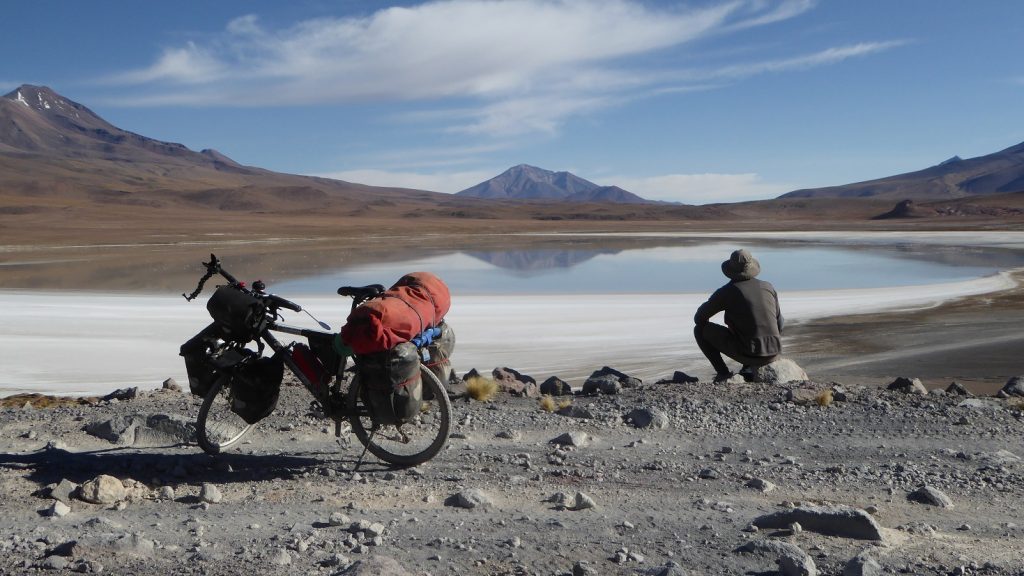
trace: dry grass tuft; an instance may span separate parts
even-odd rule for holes
[[[555,411],[557,407],[555,400],[552,396],[548,395],[544,395],[539,399],[540,408],[546,412],[550,413]]]
[[[26,404],[30,404],[34,408],[38,409],[64,407],[79,405],[89,405],[98,403],[100,399],[93,397],[68,397],[52,396],[32,393],[13,395],[0,399],[0,407],[7,407],[20,408]]]
[[[543,395],[539,401],[540,407],[546,412],[553,412],[567,408],[572,405],[573,399],[569,397],[558,399],[550,395]]]
[[[468,395],[473,399],[479,401],[484,402],[492,400],[498,394],[498,385],[496,381],[492,379],[481,377],[473,377],[466,381],[467,391]]]
[[[831,389],[824,390],[816,396],[815,400],[820,407],[826,407],[832,404],[833,400],[833,393]]]

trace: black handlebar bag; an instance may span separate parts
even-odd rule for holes
[[[268,322],[266,305],[259,299],[237,287],[230,285],[222,285],[217,288],[207,303],[207,309],[211,317],[230,339],[246,342],[253,339],[266,328]]]

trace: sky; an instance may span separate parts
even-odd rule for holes
[[[196,149],[214,148],[241,163],[283,172],[333,177],[358,183],[457,192],[523,163],[555,171],[566,170],[601,185],[616,185],[647,198],[697,204],[768,198],[799,188],[846,184],[925,168],[956,155],[966,158],[991,153],[1024,141],[1024,3],[1016,0],[715,0],[684,2],[608,0],[448,0],[420,2],[333,0],[241,0],[150,2],[134,0],[4,1],[0,35],[0,93],[25,83],[49,86],[123,129]]]

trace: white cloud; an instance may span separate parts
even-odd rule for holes
[[[828,65],[895,47],[899,42],[880,42],[833,48],[793,58],[691,70],[637,63],[637,58],[684,46],[693,41],[788,20],[813,8],[815,0],[719,0],[697,8],[627,0],[437,0],[411,6],[384,8],[363,17],[312,19],[284,29],[268,29],[256,15],[245,15],[229,22],[222,33],[207,41],[168,48],[150,66],[111,77],[112,82],[138,86],[136,93],[121,96],[117,104],[147,106],[177,104],[251,106],[424,101],[445,109],[436,115],[420,114],[412,118],[446,118],[443,130],[464,134],[496,136],[555,133],[566,120],[651,95],[707,89],[748,76]]]
[[[674,174],[645,177],[602,177],[602,181],[612,182],[616,185],[650,200],[676,201],[691,204],[700,204],[757,200],[772,198],[798,188],[789,184],[765,182],[756,174],[724,174],[707,173],[703,174]]]
[[[491,171],[473,171],[442,173],[427,173],[392,171],[369,169],[359,169],[318,174],[319,176],[375,186],[407,188],[449,193],[455,193],[494,177],[498,173]]]

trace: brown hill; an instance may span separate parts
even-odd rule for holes
[[[879,179],[845,185],[795,191],[785,194],[779,198],[866,198],[870,197],[895,199],[938,200],[1024,191],[1024,142],[998,152],[965,160],[955,157],[927,169]]]

